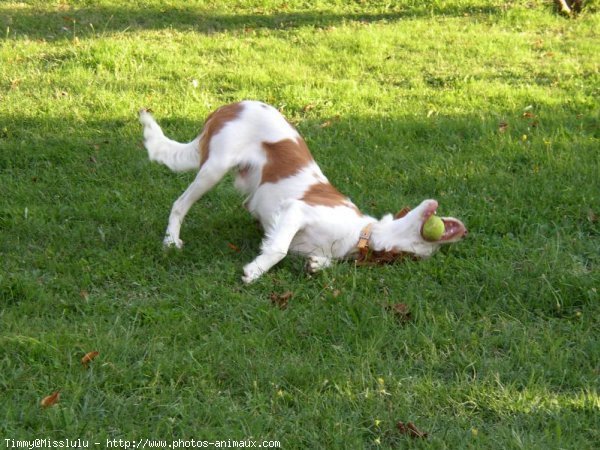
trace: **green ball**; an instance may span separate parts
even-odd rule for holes
[[[431,215],[428,219],[424,224],[422,230],[422,234],[423,238],[429,241],[438,241],[443,235],[445,230],[445,226],[443,220],[437,216]]]

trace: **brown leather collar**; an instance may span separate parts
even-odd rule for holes
[[[369,249],[369,243],[372,232],[372,224],[369,224],[362,229],[360,234],[359,239],[357,246],[360,255],[368,253]]]
[[[364,265],[387,264],[392,263],[398,260],[402,260],[408,258],[417,259],[413,254],[400,251],[388,250],[371,250],[369,247],[370,240],[372,232],[372,223],[365,226],[361,231],[357,245],[358,254],[355,262],[360,265]],[[396,214],[394,218],[397,219],[406,215],[410,210],[410,208],[404,208]]]

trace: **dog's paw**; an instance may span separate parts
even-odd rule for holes
[[[243,270],[244,274],[242,277],[242,281],[246,284],[250,284],[260,277],[264,273],[259,266],[253,262],[246,265]]]
[[[182,240],[178,238],[174,238],[170,235],[167,234],[163,240],[163,247],[166,249],[170,248],[174,248],[181,249],[183,246],[183,242]]]
[[[306,268],[309,273],[315,273],[324,269],[331,265],[331,259],[327,257],[323,256],[310,256],[307,262]]]

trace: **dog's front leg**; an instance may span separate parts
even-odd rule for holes
[[[261,246],[262,252],[253,261],[244,267],[244,275],[242,278],[243,282],[248,284],[254,281],[280,261],[287,255],[290,245],[294,237],[297,233],[305,224],[302,212],[302,204],[295,200],[287,203],[283,206],[278,217],[270,231],[268,231]]]
[[[315,273],[324,269],[332,265],[332,259],[327,256],[321,256],[313,255],[309,257],[306,267],[309,273]]]

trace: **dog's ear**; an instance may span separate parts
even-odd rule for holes
[[[394,219],[399,219],[405,216],[410,212],[411,208],[409,207],[405,207],[395,214]]]

